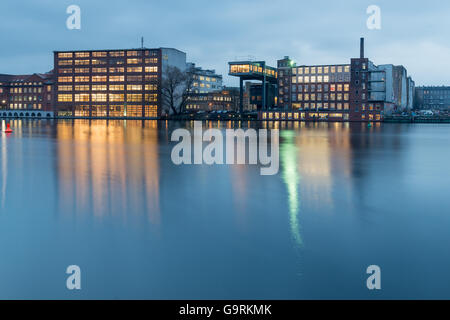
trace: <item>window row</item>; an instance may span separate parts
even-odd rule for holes
[[[78,94],[58,94],[58,102],[105,102],[109,101],[114,102],[142,102],[144,97],[144,101],[149,102],[157,102],[158,97],[157,94],[144,94],[146,95],[138,94],[126,94],[126,98],[124,94],[105,94],[99,93],[95,94],[83,93]]]
[[[350,82],[350,74],[338,74],[340,75],[320,76],[293,76],[292,78],[292,82],[293,84],[300,83],[319,83],[340,82]]]
[[[350,65],[346,65],[344,66],[326,66],[304,67],[300,67],[294,68],[292,69],[292,73],[296,75],[311,74],[324,74],[345,73],[350,73]]]
[[[89,86],[91,85],[74,85],[76,86],[68,85],[58,85],[58,91],[114,91],[125,91],[125,87],[127,91],[140,91],[144,88],[145,91],[156,91],[159,86],[152,84],[142,85],[133,84],[129,85],[95,85]]]
[[[320,84],[316,85],[312,84],[313,85],[292,85],[291,89],[293,93],[294,92],[306,92],[304,93],[311,92],[343,92],[349,92],[350,90],[350,84],[323,84],[325,85]]]
[[[103,75],[101,76],[76,76],[74,77],[70,76],[66,76],[58,77],[58,83],[79,82],[125,82],[125,75],[113,76],[109,76]],[[144,78],[146,82],[147,81],[156,81],[158,76],[126,76],[126,81],[131,82],[141,82]]]
[[[58,58],[78,58],[99,57],[108,57],[106,56],[115,57],[123,57],[127,56],[129,57],[142,56],[142,51],[133,50],[131,51],[109,51],[109,55],[107,51],[99,51],[91,52],[87,51],[83,52],[62,52],[58,53]],[[145,52],[145,56],[152,56],[154,57],[158,55],[158,52],[154,51],[146,50]],[[152,58],[156,60],[158,58]]]

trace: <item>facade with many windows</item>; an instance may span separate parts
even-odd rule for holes
[[[186,108],[186,112],[203,111],[236,111],[238,107],[239,101],[239,88],[223,88],[225,89],[212,92],[204,93],[192,93],[187,97]]]
[[[172,60],[179,64],[186,64],[186,55],[179,50],[166,48],[152,49],[143,48],[139,49],[81,51],[54,51],[55,95],[55,109],[59,116],[90,118],[158,118],[161,114],[161,85],[163,69],[166,65],[170,65]]]
[[[382,121],[384,115],[399,111],[405,111],[411,108],[413,99],[412,90],[414,83],[407,73],[405,67],[389,65],[375,66],[369,59],[364,57],[364,39],[361,39],[361,48],[360,57],[350,59],[350,64],[320,65],[298,66],[288,57],[278,61],[278,110],[274,111],[267,110],[259,113],[259,118],[265,120],[357,121]]]
[[[200,67],[196,67],[194,63],[187,63],[187,70],[191,73],[193,77],[192,90],[193,93],[207,93],[222,90],[223,88],[223,82],[222,75],[216,74],[215,70],[205,70]]]
[[[287,69],[279,71],[279,106],[285,109],[289,109],[300,112],[300,118],[305,119],[322,119],[335,118],[343,120],[349,120],[350,102],[350,65],[319,65],[315,66],[297,66]]]
[[[415,102],[415,109],[424,110],[437,110],[450,111],[450,86],[424,86],[422,87],[417,87],[415,90],[416,99]]]
[[[19,75],[0,75],[0,109],[8,114],[11,112],[17,116],[27,114],[25,113],[37,115],[39,112],[48,111],[52,111],[53,89],[53,85],[52,72],[45,74]]]

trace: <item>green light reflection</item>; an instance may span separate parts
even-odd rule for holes
[[[300,232],[300,226],[298,216],[300,209],[300,201],[298,192],[298,188],[301,177],[300,176],[297,169],[297,148],[295,144],[295,131],[290,131],[284,130],[280,132],[280,136],[282,137],[283,141],[280,147],[280,153],[282,168],[282,178],[287,187],[288,195],[288,201],[291,232],[295,242],[299,247],[303,245],[302,238]]]

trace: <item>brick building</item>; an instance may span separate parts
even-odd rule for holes
[[[104,118],[156,118],[160,116],[162,109],[161,86],[163,72],[168,65],[176,66],[183,72],[186,67],[186,54],[176,49],[165,48],[153,49],[143,48],[139,49],[109,50],[77,51],[54,51],[55,92],[55,109],[59,117]]]
[[[2,116],[33,117],[53,116],[53,72],[43,74],[19,75],[8,75],[0,74],[0,110]]]

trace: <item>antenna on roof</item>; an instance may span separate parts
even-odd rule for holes
[[[144,37],[141,37],[141,47],[143,50],[144,46]]]

